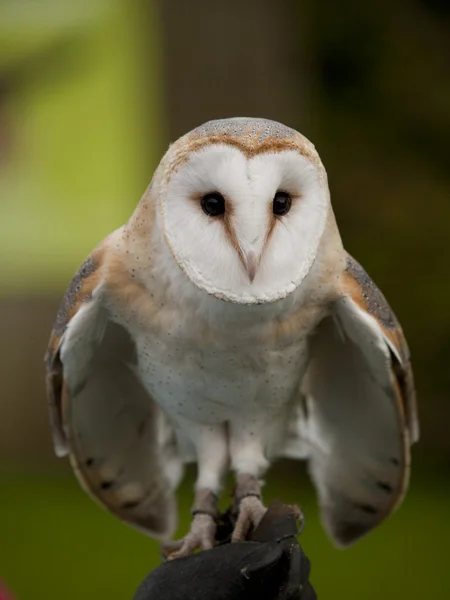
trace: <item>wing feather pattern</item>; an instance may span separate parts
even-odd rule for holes
[[[166,416],[152,400],[136,376],[134,367],[136,360],[134,344],[126,330],[112,320],[104,301],[107,290],[108,273],[104,261],[104,250],[100,246],[83,264],[70,285],[59,311],[46,356],[48,398],[55,449],[58,455],[68,454],[72,465],[83,488],[101,504],[123,520],[155,537],[164,539],[172,535],[176,525],[176,511],[174,489],[181,477],[182,467],[174,432]]]
[[[398,322],[384,297],[360,265],[348,254],[343,297],[334,304],[331,316],[322,321],[311,341],[311,360],[304,380],[303,392],[307,397],[307,415],[302,434],[309,442],[309,469],[318,491],[324,525],[339,546],[348,546],[376,526],[400,504],[408,485],[410,460],[410,445],[418,439],[419,434],[412,372],[408,347]]]

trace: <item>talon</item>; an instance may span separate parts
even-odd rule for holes
[[[207,550],[213,548],[214,544],[216,529],[216,524],[214,519],[210,514],[196,513],[191,524],[191,528],[189,532],[184,538],[167,542],[162,545],[161,550],[167,560],[171,560],[189,555],[193,553],[197,550]]]
[[[245,540],[251,528],[256,528],[259,524],[267,509],[266,508],[259,497],[254,495],[248,495],[250,496],[243,497],[239,504],[239,514],[232,536],[232,542],[240,542]]]
[[[301,534],[303,530],[305,520],[303,512],[299,506],[297,505],[288,505],[289,507],[292,511],[295,518],[299,523],[298,530],[298,534]]]

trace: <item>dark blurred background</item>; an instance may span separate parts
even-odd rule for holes
[[[267,501],[277,496],[303,504],[307,520],[302,542],[312,561],[312,580],[321,599],[450,598],[450,576],[447,561],[450,532],[450,335],[449,284],[450,178],[449,174],[450,112],[450,3],[446,0],[373,0],[370,4],[349,0],[333,3],[322,0],[158,0],[81,0],[77,2],[3,0],[0,4],[0,374],[3,398],[0,404],[0,575],[19,599],[129,599],[148,570],[159,562],[158,546],[99,509],[79,488],[66,461],[54,459],[48,426],[44,388],[43,356],[57,305],[73,273],[98,241],[129,218],[168,143],[205,120],[229,116],[262,116],[281,121],[301,131],[316,145],[328,172],[333,204],[346,248],[359,259],[384,292],[402,322],[413,355],[423,437],[414,449],[411,491],[401,509],[373,534],[345,552],[334,549],[320,528],[314,494],[302,465],[281,462],[268,476]],[[180,532],[188,526],[192,472],[180,492]]]

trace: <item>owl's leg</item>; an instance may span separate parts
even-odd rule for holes
[[[192,508],[193,517],[189,533],[184,537],[180,539],[167,542],[163,544],[162,549],[163,554],[169,559],[173,559],[192,554],[198,549],[205,550],[212,548],[215,540],[217,511],[217,498],[214,493],[208,490],[200,490],[196,492],[194,504]]]
[[[232,536],[232,542],[244,541],[251,528],[256,528],[266,512],[266,508],[262,502],[260,478],[268,466],[268,462],[264,455],[263,445],[261,439],[257,434],[259,428],[250,426],[244,420],[230,426],[230,447],[232,468],[236,473],[236,483],[234,491],[234,509],[238,516]]]
[[[267,510],[262,501],[261,490],[261,484],[255,476],[244,474],[237,477],[237,481],[234,493],[234,503],[235,511],[238,516],[232,535],[232,542],[245,541],[251,528],[256,528]]]
[[[198,468],[195,499],[192,509],[193,518],[189,533],[180,540],[169,542],[163,545],[163,553],[171,559],[189,555],[199,549],[204,550],[212,548],[215,542],[216,522],[219,514],[217,505],[218,497],[228,465],[228,449],[225,425],[199,424],[185,421],[182,428],[188,433],[196,448]]]

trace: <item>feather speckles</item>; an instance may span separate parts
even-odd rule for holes
[[[347,254],[347,264],[344,276],[344,286],[346,291],[357,304],[375,318],[383,330],[391,345],[389,349],[391,356],[392,372],[395,382],[394,390],[406,419],[411,441],[417,441],[419,437],[419,431],[415,395],[415,389],[409,349],[401,327],[394,313],[383,295],[364,269],[354,258]]]
[[[319,157],[312,143],[298,132],[280,123],[266,119],[244,118],[234,118],[211,121],[200,126],[185,135],[174,144],[172,159],[168,167],[167,177],[185,163],[191,154],[200,150],[204,147],[215,144],[224,144],[238,149],[249,158],[266,153],[274,153],[291,150],[304,156],[319,169],[322,178],[324,174],[324,170]]]
[[[88,302],[91,298],[92,292],[95,286],[96,281],[93,277],[97,270],[100,258],[100,252],[97,251],[85,260],[71,282],[59,309],[54,327],[54,332],[55,336],[60,337],[63,333],[71,317],[77,309],[78,304]]]
[[[364,504],[360,505],[357,505],[357,508],[363,512],[370,515],[377,515],[378,511],[376,508],[370,505]]]
[[[298,132],[278,122],[261,118],[255,118],[237,117],[232,119],[220,119],[207,122],[201,125],[192,131],[190,135],[207,138],[216,135],[221,135],[233,139],[253,140],[256,144],[261,144],[270,139],[275,139],[283,141],[299,137]]]
[[[389,494],[393,492],[393,489],[391,485],[387,483],[383,482],[377,482],[377,484],[378,488]]]
[[[376,317],[385,328],[390,330],[398,327],[398,322],[394,314],[386,300],[378,288],[360,264],[348,254],[347,265],[347,271],[352,278],[359,284],[361,299],[365,305],[369,313]]]

